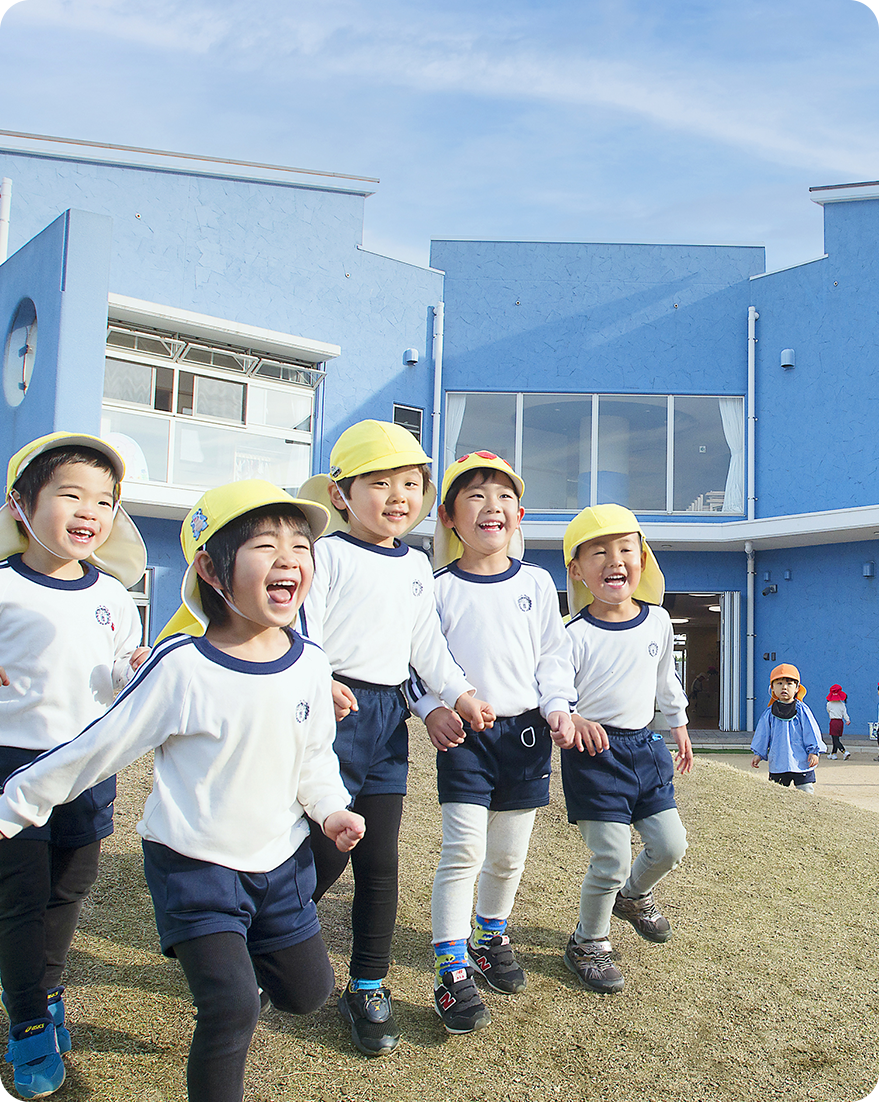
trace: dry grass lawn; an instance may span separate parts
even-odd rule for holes
[[[703,1102],[777,1099],[786,1102],[854,1102],[869,1094],[879,1078],[877,1046],[879,949],[876,930],[879,816],[826,797],[806,798],[720,764],[697,759],[694,774],[678,782],[679,803],[691,837],[687,861],[657,892],[677,935],[664,947],[648,943],[615,919],[612,934],[627,981],[622,994],[602,997],[581,989],[560,958],[576,917],[579,885],[588,855],[575,828],[567,825],[559,787],[539,817],[510,930],[530,981],[522,996],[485,995],[493,1016],[491,1027],[469,1037],[449,1037],[432,1009],[429,896],[440,840],[432,757],[420,726],[413,723],[411,783],[402,835],[401,901],[391,981],[404,1041],[392,1057],[370,1061],[357,1055],[332,999],[316,1016],[298,1020],[270,1010],[263,1014],[249,1053],[247,1102],[372,1102],[379,1098],[586,1102]],[[75,1046],[57,1102],[185,1102],[184,1069],[194,1016],[179,966],[160,955],[134,826],[149,786],[149,767],[142,762],[121,776],[116,835],[106,843],[101,878],[87,906],[69,963],[67,1003]],[[340,981],[346,976],[350,883],[346,875],[320,904],[324,932]]]

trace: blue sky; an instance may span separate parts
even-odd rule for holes
[[[364,243],[369,249],[426,264],[431,238],[766,244],[770,270],[810,259],[822,253],[821,210],[809,200],[809,186],[879,178],[879,21],[870,9],[856,0],[680,0],[676,3],[639,0],[311,0],[20,0],[0,22],[0,128],[259,161],[381,178],[366,208]]]

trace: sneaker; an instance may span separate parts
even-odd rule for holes
[[[394,1019],[390,991],[383,987],[369,990],[353,991],[347,985],[338,1002],[338,1008],[343,1017],[350,1023],[353,1043],[363,1054],[372,1057],[388,1054],[396,1048],[400,1040],[400,1031]]]
[[[480,1029],[489,1024],[491,1020],[490,1013],[482,1001],[473,978],[473,969],[467,968],[451,969],[441,973],[434,991],[434,1004],[436,1012],[441,1019],[446,1030],[453,1034],[464,1034]]]
[[[621,991],[624,985],[624,977],[613,963],[610,954],[610,943],[605,939],[578,944],[572,934],[563,957],[566,967],[575,974],[583,985],[601,993],[612,993]]]
[[[507,994],[522,993],[526,987],[526,978],[523,970],[516,960],[508,935],[494,935],[487,944],[474,945],[468,940],[467,948],[469,957],[475,969],[494,991]]]
[[[55,1024],[56,1036],[59,1052],[63,1054],[71,1050],[71,1037],[65,1022],[65,1008],[62,996],[64,989],[63,985],[48,991],[48,1008],[49,1014]]]
[[[612,914],[629,922],[642,937],[652,942],[661,943],[668,941],[672,935],[672,930],[668,921],[659,911],[656,906],[651,891],[640,897],[628,898],[618,892],[614,904]]]
[[[828,760],[836,760],[837,755],[835,754],[837,753],[832,753],[828,755]]]
[[[845,751],[843,756],[843,760],[847,760],[850,756],[850,752],[849,751]]]
[[[21,1097],[27,1099],[44,1097],[53,1093],[64,1083],[65,1069],[58,1050],[54,1024],[50,1017],[17,1024],[11,1027],[6,1057],[7,1062],[13,1064],[15,1089]]]

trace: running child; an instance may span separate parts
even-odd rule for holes
[[[253,479],[208,490],[187,516],[180,536],[187,565],[182,588],[183,604],[136,677],[107,712],[75,738],[10,776],[0,803],[0,832],[8,836],[47,819],[55,806],[154,749],[154,785],[138,827],[162,950],[182,964],[198,1014],[186,1072],[190,1102],[242,1102],[246,1055],[260,1010],[260,986],[280,1011],[310,1013],[324,1003],[335,983],[311,897],[315,882],[306,811],[339,849],[351,849],[363,834],[363,819],[346,809],[349,802],[331,746],[334,727],[329,667],[320,649],[290,630],[313,574],[312,531],[322,531],[328,515],[319,505],[297,500],[267,482]],[[14,843],[0,840],[0,852]]]
[[[801,684],[798,668],[789,664],[781,664],[774,668],[770,676],[770,705],[757,722],[751,745],[753,754],[752,767],[757,769],[761,761],[767,760],[770,780],[786,787],[792,785],[803,794],[813,794],[816,779],[814,769],[818,764],[820,754],[827,751],[819,727],[809,707],[802,702],[807,688]]]
[[[355,810],[364,816],[368,828],[363,842],[351,856],[354,886],[350,980],[339,1001],[339,1011],[350,1024],[353,1043],[366,1056],[380,1056],[395,1050],[401,1037],[386,984],[398,899],[398,837],[408,770],[408,710],[402,688],[412,667],[428,687],[476,730],[491,725],[495,714],[486,703],[473,697],[474,688],[452,657],[442,635],[434,598],[432,570],[427,556],[403,543],[401,538],[428,514],[436,493],[427,469],[429,460],[411,432],[395,424],[368,420],[346,429],[332,449],[330,475],[314,476],[299,492],[332,506],[336,530],[315,544],[315,581],[304,606],[307,634],[324,648],[333,670],[337,728],[334,746]],[[315,901],[340,877],[348,858],[331,848],[312,827],[318,881]],[[461,731],[461,719],[450,721]]]
[[[414,710],[425,722],[437,754],[438,788],[443,818],[443,843],[432,891],[432,938],[435,954],[434,1006],[447,1031],[459,1035],[487,1026],[491,1018],[473,980],[474,969],[494,991],[512,995],[525,990],[526,978],[505,932],[525,863],[537,808],[548,805],[552,743],[570,747],[575,741],[570,711],[575,694],[570,644],[561,618],[555,584],[546,570],[520,561],[523,481],[501,457],[483,450],[459,458],[445,473],[434,548],[436,598],[444,634],[458,663],[500,715],[491,730],[461,732],[453,713],[413,679],[408,687]],[[474,887],[478,884],[475,923],[471,926]]]
[[[578,707],[574,720],[582,746],[562,752],[562,777],[569,822],[576,823],[592,855],[582,886],[578,924],[564,953],[564,962],[584,986],[599,992],[617,992],[624,986],[624,976],[611,959],[610,922],[612,914],[631,923],[640,936],[660,944],[672,936],[671,926],[653,902],[653,887],[682,861],[688,841],[674,799],[674,763],[661,734],[650,730],[656,701],[667,719],[677,748],[676,767],[682,774],[691,771],[693,755],[686,725],[686,695],[675,673],[672,624],[662,605],[664,578],[633,513],[617,504],[584,509],[568,526],[563,540],[572,620],[567,625],[573,648]],[[631,825],[637,830],[645,846],[632,864]]]
[[[8,464],[6,502],[0,510],[0,784],[15,770],[71,738],[106,710],[149,651],[141,646],[142,624],[128,589],[145,571],[146,551],[135,526],[119,504],[125,464],[117,451],[99,437],[58,431],[33,441],[14,454]],[[7,1059],[13,1065],[14,1087],[23,1098],[42,1097],[59,1089],[66,1073],[60,1055],[72,1047],[62,996],[63,972],[83,902],[96,879],[101,840],[112,833],[115,778],[108,776],[101,784],[64,806],[38,827],[29,825],[14,841],[0,845],[0,974],[2,1002],[11,1020]]]
[[[847,695],[839,684],[835,684],[830,687],[826,700],[826,706],[829,718],[829,732],[832,742],[832,749],[828,757],[834,761],[839,753],[845,761],[850,757],[850,752],[842,745],[842,737],[844,725],[850,725],[850,719],[846,706]]]

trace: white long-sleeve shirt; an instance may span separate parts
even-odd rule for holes
[[[137,829],[144,839],[157,842],[187,856],[246,872],[269,872],[294,853],[309,832],[302,810],[318,823],[350,803],[332,747],[335,731],[328,662],[318,647],[290,632],[291,647],[282,658],[265,664],[242,661],[217,650],[206,639],[174,634],[159,645],[109,711],[72,740],[12,774],[0,799],[0,831],[9,837],[29,824],[42,825],[53,809],[148,752],[155,749],[153,787]]]
[[[836,701],[827,701],[826,706],[829,718],[832,719],[842,719],[846,724],[850,722],[849,716],[847,712],[845,701],[838,700]]]
[[[624,729],[637,730],[650,725],[653,720],[656,702],[671,727],[685,726],[687,698],[675,671],[673,646],[674,632],[668,613],[659,606],[642,604],[639,616],[622,623],[600,620],[589,615],[587,606],[566,626],[572,643],[579,714],[588,720]]]
[[[85,562],[83,578],[68,580],[52,578],[28,568],[16,554],[0,562],[0,662],[11,682],[8,687],[0,686],[0,745],[43,751],[69,741],[113,703],[114,695],[132,677],[129,658],[142,640],[142,625],[135,603],[120,582]]]
[[[435,574],[436,600],[443,632],[454,657],[477,688],[478,695],[490,702],[499,716],[515,716],[538,708],[545,717],[552,711],[570,711],[575,695],[570,643],[559,610],[557,591],[547,570],[514,559],[503,574],[485,576],[463,572],[455,562]],[[420,688],[417,678],[411,680],[407,690],[414,710],[423,719],[442,702]]]
[[[453,708],[459,696],[475,689],[453,658],[442,634],[434,597],[433,577],[428,556],[401,543],[392,548],[372,546],[343,532],[318,539],[315,545],[315,575],[304,605],[305,629],[309,637],[323,647],[334,673],[373,684],[400,685],[408,679],[411,665],[431,690]]]

